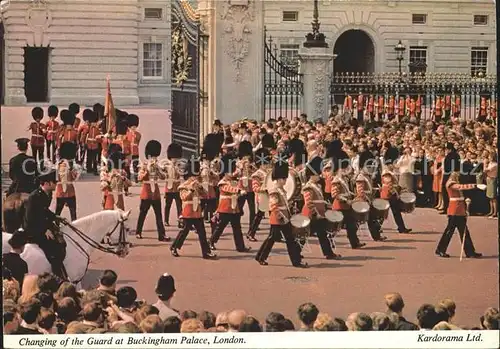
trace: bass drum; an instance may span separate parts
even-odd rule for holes
[[[416,195],[412,193],[407,192],[400,194],[401,209],[403,213],[411,213],[415,210],[416,204]]]
[[[310,219],[306,216],[300,214],[296,214],[291,217],[290,221],[292,228],[292,233],[296,240],[303,240],[309,237],[310,231]]]
[[[326,231],[332,233],[337,233],[342,227],[344,217],[342,213],[340,211],[328,210],[325,213],[325,217],[327,222],[326,225]]]
[[[355,219],[358,224],[362,224],[368,222],[369,218],[370,206],[368,202],[364,201],[357,201],[352,203],[353,215]]]
[[[387,219],[389,211],[390,205],[388,201],[386,200],[377,198],[373,200],[372,207],[375,219],[383,220]]]
[[[290,202],[296,199],[300,196],[302,186],[299,174],[296,170],[292,169],[289,170],[289,175],[284,186],[287,196],[287,200]]]

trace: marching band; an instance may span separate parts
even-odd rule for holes
[[[307,267],[302,252],[311,236],[317,237],[324,257],[329,260],[342,258],[336,251],[334,238],[344,228],[352,250],[366,246],[359,240],[358,232],[365,224],[373,241],[382,242],[387,239],[383,234],[382,225],[391,210],[399,233],[410,233],[412,229],[406,227],[402,214],[414,212],[417,196],[402,189],[397,183],[396,156],[388,150],[381,156],[371,151],[372,144],[358,144],[358,163],[351,162],[343,143],[339,139],[343,135],[323,135],[328,142],[315,138],[308,127],[298,128],[297,133],[289,132],[289,128],[268,123],[259,128],[246,121],[240,122],[234,136],[224,130],[222,123],[216,119],[212,132],[205,137],[200,158],[182,159],[182,146],[173,142],[167,147],[167,160],[159,160],[162,146],[157,140],[150,140],[145,147],[146,161],[139,163],[139,117],[120,112],[112,130],[102,129],[106,123],[99,106],[83,111],[83,125],[79,126],[79,105],[73,104],[66,110],[62,110],[60,114],[63,125],[54,120],[59,111],[53,105],[49,109],[49,123],[42,124],[43,111],[40,107],[32,110],[34,121],[29,126],[33,156],[41,161],[46,143],[48,159],[55,161],[57,153],[60,160],[57,164],[56,215],[60,214],[65,205],[69,207],[72,221],[76,219],[76,194],[73,182],[78,178],[85,156],[87,172],[98,174],[99,157],[107,165],[99,167],[104,210],[125,209],[124,199],[133,180],[141,185],[139,214],[135,235],[141,239],[145,219],[150,208],[154,210],[159,241],[170,241],[166,234],[172,203],[176,204],[179,231],[170,249],[173,256],[177,258],[187,236],[191,230],[197,231],[203,259],[217,259],[216,246],[227,225],[231,224],[236,251],[249,252],[251,248],[246,246],[241,224],[246,203],[249,213],[249,228],[244,237],[251,242],[256,242],[260,224],[265,216],[269,217],[270,229],[255,258],[260,265],[268,265],[267,260],[275,242],[285,242],[292,265],[301,268]],[[355,98],[346,95],[344,109],[351,113],[356,109],[358,118],[362,121],[364,113],[372,120],[387,115],[389,119],[406,116],[419,117],[423,99],[389,96],[386,104],[384,97],[370,95],[366,97],[361,94]],[[446,256],[446,248],[451,237],[449,232],[457,228],[465,235],[467,256],[476,256],[464,219],[459,215],[451,220],[436,254]],[[460,97],[445,96],[436,98],[432,113],[436,119],[460,112]],[[447,187],[453,204],[461,199],[460,190],[468,190],[450,177]],[[165,210],[161,209],[160,182],[164,182]],[[479,114],[488,112],[487,101],[482,100]],[[205,223],[210,225],[210,238],[205,229]]]

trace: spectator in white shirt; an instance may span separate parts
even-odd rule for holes
[[[172,309],[170,304],[173,297],[176,291],[175,286],[174,278],[166,272],[159,279],[155,291],[159,299],[153,306],[159,310],[159,315],[162,320],[163,321],[172,316],[179,316],[178,312]]]
[[[412,155],[412,152],[410,148],[405,148],[403,154],[397,162],[396,166],[399,170],[399,184],[402,188],[407,190],[409,192],[414,193],[414,183],[413,176],[415,159]]]

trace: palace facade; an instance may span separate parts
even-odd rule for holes
[[[28,103],[49,103],[65,105],[71,102],[91,104],[104,98],[106,74],[110,74],[113,97],[116,105],[152,104],[170,106],[171,76],[171,0],[2,0],[1,26],[2,102],[7,105],[22,105]],[[319,0],[319,16],[322,31],[326,36],[332,53],[337,55],[332,64],[331,70],[336,73],[349,72],[396,72],[400,61],[403,71],[494,74],[496,70],[496,14],[494,0]],[[264,0],[263,20],[267,38],[272,37],[272,45],[280,59],[292,65],[299,65],[299,51],[305,36],[310,31],[313,14],[313,0]],[[201,14],[215,16],[215,26],[220,15],[213,4],[214,0],[184,1],[185,8],[201,6]],[[394,48],[400,40],[405,49],[403,59],[398,61]],[[246,3],[253,0],[224,0],[231,3]]]

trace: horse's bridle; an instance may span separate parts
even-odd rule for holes
[[[126,251],[131,244],[126,241],[126,235],[125,220],[120,219],[110,232],[106,233],[105,237],[109,246],[117,246],[117,249],[103,246],[102,244],[96,241],[65,220],[61,221],[62,224],[68,227],[84,241],[90,246],[102,252],[116,255],[123,258],[128,252]],[[62,234],[74,243],[77,248],[86,256],[87,260],[85,271],[82,277],[76,281],[71,281],[72,283],[77,284],[84,278],[88,269],[90,262],[90,256],[81,245],[72,237],[68,234],[61,231]],[[117,244],[111,244],[109,237],[115,232],[118,227],[120,227],[119,238]]]

